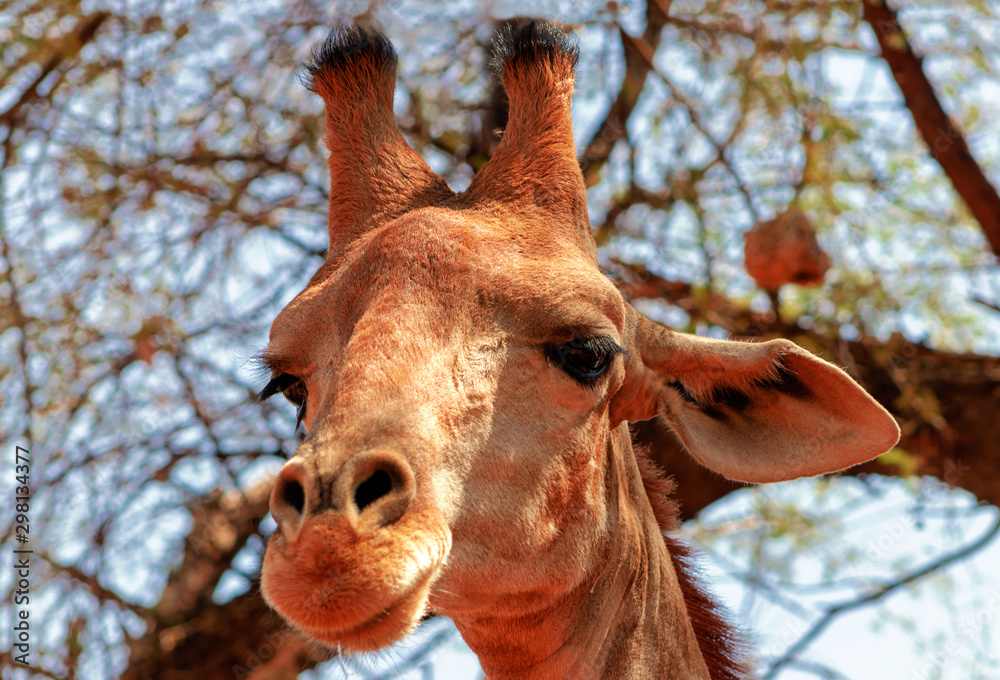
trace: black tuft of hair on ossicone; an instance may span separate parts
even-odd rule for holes
[[[309,90],[315,92],[317,79],[325,72],[335,72],[357,67],[362,58],[370,66],[381,72],[390,71],[395,72],[398,59],[397,54],[390,40],[380,30],[351,23],[345,23],[332,29],[325,40],[313,48],[311,62],[301,64],[300,78],[304,86]]]
[[[491,65],[501,77],[507,67],[515,68],[544,59],[550,61],[560,57],[569,59],[573,69],[577,65],[579,57],[579,47],[575,38],[567,34],[555,23],[542,20],[531,19],[523,21],[516,26],[509,23],[499,29],[494,39],[494,50]]]

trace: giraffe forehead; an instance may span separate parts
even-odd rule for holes
[[[407,316],[409,323],[448,323],[454,330],[472,326],[541,339],[567,329],[621,330],[625,308],[621,296],[588,257],[575,248],[513,221],[500,223],[486,218],[472,219],[443,210],[428,210],[391,222],[360,240],[334,267],[327,265],[285,309],[272,327],[272,344],[278,344],[295,329],[295,344],[301,344],[300,328],[308,328],[314,340],[350,336],[362,316],[370,324],[398,325],[401,316]]]

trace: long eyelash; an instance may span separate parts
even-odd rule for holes
[[[261,352],[246,360],[246,366],[254,378],[258,379],[269,376],[274,372],[266,359]]]
[[[265,348],[249,358],[247,362],[249,368],[256,378],[263,378],[275,374],[285,373],[285,369],[293,362],[287,357],[269,351]]]
[[[272,396],[282,391],[296,382],[297,378],[288,374],[283,373],[270,380],[257,396],[258,402],[264,402]]]
[[[579,348],[597,354],[603,353],[613,356],[620,354],[626,356],[630,356],[630,353],[625,349],[621,347],[611,338],[607,336],[601,336],[597,337],[587,338],[578,340],[579,344]]]

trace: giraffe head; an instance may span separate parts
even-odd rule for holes
[[[331,184],[328,257],[308,285],[276,318],[264,358],[273,375],[262,396],[280,392],[297,404],[308,435],[276,480],[270,507],[279,527],[268,544],[262,575],[263,595],[291,624],[314,639],[349,650],[375,650],[411,631],[428,607],[464,622],[504,613],[514,620],[569,616],[561,603],[574,594],[590,592],[624,532],[645,536],[653,518],[631,447],[626,422],[663,416],[698,461],[736,480],[773,481],[838,470],[870,459],[893,446],[899,434],[894,420],[843,372],[785,340],[750,344],[700,338],[670,331],[640,316],[601,272],[589,226],[585,189],[575,153],[570,110],[577,50],[555,25],[531,21],[498,36],[496,63],[510,101],[510,122],[494,157],[463,194],[455,194],[405,142],[392,118],[396,54],[384,35],[354,26],[337,29],[317,51],[309,71],[311,86],[325,101]],[[558,635],[538,642],[537,656],[552,654]],[[468,637],[476,652],[488,653],[489,636]],[[654,536],[649,550],[666,551]]]

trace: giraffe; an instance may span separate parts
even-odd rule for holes
[[[632,446],[627,423],[661,416],[698,462],[732,479],[760,484],[835,471],[869,460],[894,446],[900,433],[894,419],[843,371],[785,340],[751,343],[703,338],[670,330],[641,316],[600,271],[572,134],[571,104],[578,47],[552,22],[528,21],[498,33],[495,62],[510,102],[509,123],[494,156],[463,193],[455,193],[405,141],[393,118],[396,52],[384,34],[355,24],[338,27],[316,50],[307,74],[309,88],[323,98],[331,180],[328,253],[308,285],[277,315],[261,360],[272,375],[260,398],[280,393],[295,404],[308,434],[277,476],[269,504],[278,528],[268,542],[260,581],[265,600],[293,627],[320,643],[351,652],[375,651],[406,636],[429,609],[451,618],[491,678],[666,678],[716,680],[744,677],[738,639],[691,573],[688,548],[664,533],[677,525],[667,482]]]

